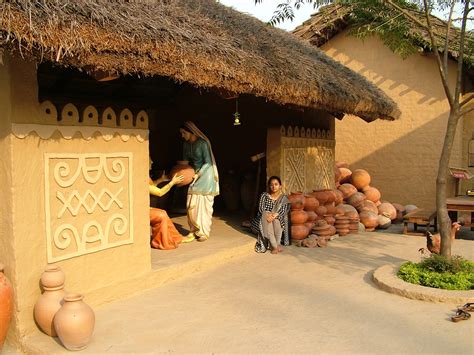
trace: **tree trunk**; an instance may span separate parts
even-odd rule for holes
[[[459,115],[458,110],[452,108],[449,115],[446,134],[440,159],[438,173],[436,183],[436,201],[438,221],[440,226],[441,242],[441,255],[451,259],[451,221],[449,217],[446,204],[447,192],[447,181],[450,158],[458,121]]]

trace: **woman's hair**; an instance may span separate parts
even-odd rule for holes
[[[268,180],[267,186],[269,186],[272,180],[277,180],[280,185],[282,184],[281,181],[281,179],[277,176],[271,176]]]
[[[184,124],[182,124],[181,126],[180,124],[180,129],[182,129],[192,134],[193,134],[195,133],[191,131],[191,129]]]

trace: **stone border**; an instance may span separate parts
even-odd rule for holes
[[[380,267],[374,271],[372,278],[375,284],[384,291],[412,299],[414,299],[431,302],[450,303],[455,303],[461,305],[470,302],[474,302],[474,290],[464,291],[455,291],[438,289],[407,283],[396,276],[401,264],[398,265],[385,265]]]

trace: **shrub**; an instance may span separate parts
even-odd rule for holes
[[[451,290],[467,290],[474,289],[474,263],[464,259],[459,256],[454,256],[450,259],[434,254],[432,254],[429,258],[425,258],[419,263],[408,262],[403,264],[397,274],[399,278],[410,283],[430,287]]]

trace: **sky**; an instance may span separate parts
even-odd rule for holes
[[[256,5],[254,0],[220,0],[220,3],[232,7],[237,10],[254,16],[265,22],[269,21],[278,3],[283,2],[282,0],[265,0],[261,3]],[[306,20],[310,18],[311,14],[315,12],[314,5],[305,3],[299,10],[295,10],[295,18],[292,22],[288,20],[281,24],[277,25],[277,27],[290,31],[292,30],[301,24]],[[441,18],[445,18],[445,14],[438,12],[434,12],[433,14]],[[472,22],[468,28],[473,28]]]

